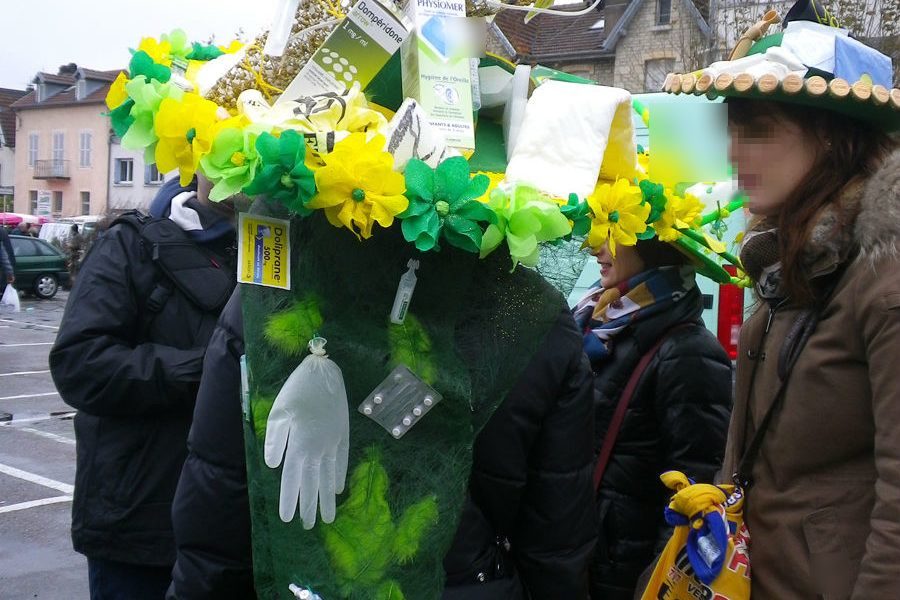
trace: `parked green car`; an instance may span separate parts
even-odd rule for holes
[[[23,291],[32,293],[39,298],[46,299],[52,298],[57,292],[61,284],[66,284],[69,279],[65,255],[55,247],[43,240],[26,236],[10,235],[14,255],[16,263],[14,271],[16,288]]]

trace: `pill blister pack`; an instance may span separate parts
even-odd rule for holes
[[[405,365],[399,365],[382,381],[358,407],[360,413],[370,418],[383,427],[393,438],[400,439],[434,407],[442,399],[441,395],[411,372]]]

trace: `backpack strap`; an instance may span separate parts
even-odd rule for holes
[[[598,459],[595,467],[593,480],[596,495],[598,491],[622,425],[627,408],[635,392],[640,379],[664,342],[675,332],[681,329],[685,329],[693,324],[687,323],[680,323],[667,330],[648,351],[644,354],[631,374],[618,402],[610,424],[606,432]]]

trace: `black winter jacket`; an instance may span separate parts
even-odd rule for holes
[[[659,475],[666,470],[680,470],[697,481],[711,482],[722,462],[732,402],[731,363],[718,341],[703,325],[700,316],[702,308],[700,291],[696,288],[670,310],[634,323],[615,337],[611,359],[595,365],[596,435],[595,449],[598,453],[622,392],[642,356],[654,346],[661,336],[678,324],[690,324],[674,330],[662,344],[639,381],[629,405],[597,496],[599,535],[596,553],[591,570],[591,597],[605,600],[632,599],[639,576],[662,549],[671,531],[664,525],[663,512],[670,494],[660,482]]]
[[[581,350],[581,338],[567,309],[563,311],[535,357],[476,440],[468,503],[452,546],[444,561],[449,584],[467,586],[465,597],[506,599],[519,596],[478,596],[480,579],[492,579],[498,561],[505,562],[506,573],[515,571],[532,598],[581,599],[587,596],[587,569],[596,537],[593,511],[584,509],[591,505],[593,414],[590,370]],[[173,513],[178,554],[168,599],[240,599],[253,597],[250,528],[239,391],[239,358],[243,351],[242,321],[237,290],[223,313],[210,344],[189,441],[190,452],[178,486]],[[507,532],[512,548],[510,556],[498,550],[496,532]]]
[[[78,410],[74,421],[77,444],[76,480],[72,512],[72,537],[75,550],[91,557],[145,565],[168,566],[174,564],[175,550],[171,524],[171,503],[182,465],[206,345],[220,311],[203,311],[175,287],[157,314],[148,310],[147,301],[163,276],[151,260],[149,249],[144,248],[138,231],[129,225],[117,223],[94,243],[71,293],[55,344],[50,353],[50,369],[57,388],[64,401]],[[233,269],[227,255],[209,250],[222,268]],[[219,244],[231,246],[233,237]]]

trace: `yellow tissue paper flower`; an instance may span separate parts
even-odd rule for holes
[[[120,72],[112,84],[105,100],[107,107],[112,110],[120,106],[128,99],[128,95],[125,89],[125,86],[128,82],[128,77],[125,72]]]
[[[220,128],[232,124],[233,120],[219,121],[217,117],[217,105],[213,102],[205,99],[196,94],[185,94],[180,101],[172,98],[165,98],[161,103],[154,121],[154,128],[159,140],[154,153],[159,172],[165,173],[177,168],[180,174],[180,182],[182,186],[188,185],[194,176],[201,158],[210,152],[213,140]]]
[[[217,46],[221,51],[227,54],[232,54],[237,52],[244,47],[244,43],[236,39],[232,40],[228,46],[223,45]]]
[[[384,228],[390,227],[396,215],[406,210],[409,200],[404,196],[405,188],[404,175],[393,171],[393,156],[384,151],[385,139],[380,135],[366,141],[366,133],[351,134],[335,145],[334,151],[321,156],[324,165],[315,171],[315,180],[318,193],[310,199],[306,206],[311,209],[324,209],[327,218],[333,226],[346,228],[365,239],[371,237],[373,226],[376,222]]]
[[[632,185],[625,179],[619,179],[613,184],[604,183],[598,185],[587,200],[593,214],[591,226],[586,243],[592,248],[599,248],[608,241],[611,254],[615,256],[617,244],[629,246],[637,244],[637,234],[643,233],[647,228],[646,220],[650,212],[650,204],[642,202],[642,192],[639,187]]]
[[[145,37],[141,41],[138,47],[138,51],[144,51],[152,58],[155,63],[163,65],[167,67],[171,67],[171,43],[168,41],[159,42],[155,38]]]
[[[658,237],[661,241],[670,242],[675,241],[679,236],[678,230],[692,228],[696,225],[703,212],[703,204],[698,198],[690,194],[686,194],[682,197],[674,194],[672,190],[666,189],[666,202],[665,209],[659,219],[653,225]]]

